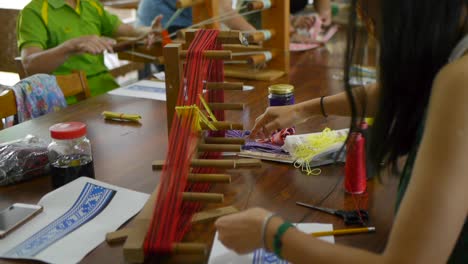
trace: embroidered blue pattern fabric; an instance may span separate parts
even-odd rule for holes
[[[252,263],[255,264],[288,264],[288,262],[277,257],[274,253],[265,251],[264,249],[256,249],[258,250],[254,251],[254,255]]]
[[[91,220],[102,212],[107,206],[110,203],[116,192],[115,190],[109,189],[95,184],[87,183],[84,187],[74,204],[67,212],[45,227],[6,253],[5,256],[12,257],[33,257],[51,245]]]

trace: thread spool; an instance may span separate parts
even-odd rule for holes
[[[367,177],[366,172],[365,142],[365,139],[362,134],[358,132],[355,132],[351,134],[349,141],[347,145],[347,149],[345,167],[345,176],[344,185],[346,192],[353,194],[363,194],[366,190],[366,181]]]

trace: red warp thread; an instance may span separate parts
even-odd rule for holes
[[[201,204],[197,202],[182,202],[182,195],[183,191],[194,192],[207,192],[210,188],[210,184],[204,183],[188,183],[187,180],[190,169],[190,164],[192,157],[195,152],[199,134],[194,131],[194,116],[180,116],[174,115],[169,140],[169,147],[165,163],[162,172],[159,186],[159,190],[149,230],[146,236],[144,246],[145,256],[151,256],[171,253],[173,244],[181,241],[190,227],[190,221],[194,213],[201,209]],[[203,93],[204,81],[223,81],[223,61],[217,62],[203,57],[203,51],[221,49],[221,44],[217,42],[218,30],[199,30],[189,48],[184,71],[185,84],[181,84],[177,102],[177,106],[190,106],[195,104],[201,108],[201,103],[198,95]],[[208,102],[222,102],[224,98],[223,90],[215,93],[208,92]],[[216,173],[215,169],[209,168],[194,168],[191,173]],[[199,158],[212,159],[219,158],[221,153],[202,153]],[[224,120],[224,113],[216,113],[218,120]]]
[[[347,145],[347,150],[345,166],[345,176],[344,185],[346,192],[353,194],[360,194],[366,192],[366,172],[365,139],[360,132],[355,132],[351,134],[349,141]]]

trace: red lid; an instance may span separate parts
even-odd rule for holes
[[[73,139],[81,137],[86,135],[87,130],[86,129],[86,124],[79,122],[66,122],[64,123],[59,123],[52,126],[49,129],[51,137],[55,139]]]

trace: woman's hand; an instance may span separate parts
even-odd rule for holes
[[[239,254],[243,254],[251,252],[258,248],[262,248],[263,244],[262,237],[262,227],[265,217],[269,215],[270,212],[261,208],[253,208],[242,212],[222,217],[215,222],[215,225],[218,231],[218,238],[226,247],[233,250]]]
[[[151,29],[147,36],[147,46],[148,48],[154,44],[158,39],[161,39],[161,33],[163,29],[162,27],[162,23],[161,23],[163,16],[158,14],[152,22],[151,27]]]
[[[113,48],[112,47],[116,42],[114,39],[106,37],[102,37],[95,35],[91,35],[87,36],[84,36],[72,39],[64,43],[68,50],[70,55],[75,55],[80,54],[87,53],[95,55],[103,53],[104,51],[113,52]]]
[[[308,29],[312,28],[315,22],[315,18],[312,16],[300,15],[296,15],[298,16],[291,16],[291,26],[294,28],[304,28],[308,30]]]
[[[296,104],[294,105],[281,106],[273,107],[268,107],[265,112],[256,119],[254,127],[252,129],[250,137],[253,138],[257,137],[264,138],[269,137],[271,133],[279,129],[290,127],[302,122],[307,118],[304,115],[301,110],[301,104]]]

